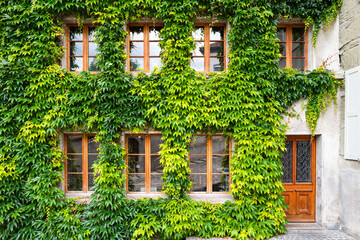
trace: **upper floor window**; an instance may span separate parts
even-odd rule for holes
[[[224,71],[226,66],[226,35],[225,26],[222,24],[197,24],[193,33],[193,37],[195,41],[196,47],[192,54],[191,66],[194,70],[202,72],[213,72]]]
[[[281,57],[278,63],[279,68],[290,67],[302,71],[307,69],[308,60],[307,56],[308,52],[308,40],[307,33],[305,29],[304,25],[300,24],[290,25],[283,25],[279,24],[277,32],[277,36],[280,41],[279,41]]]
[[[147,23],[145,24],[131,24],[128,28],[128,44],[127,53],[128,57],[127,68],[128,71],[138,71],[143,70],[147,72],[149,71],[153,71],[155,67],[161,67],[162,64],[160,55],[161,49],[159,45],[160,41],[160,31],[163,27],[159,24]]]
[[[96,57],[98,54],[97,48],[97,44],[94,42],[95,26],[88,25],[84,25],[81,27],[74,25],[69,25],[67,29],[67,68],[71,71],[77,72],[84,71],[97,71],[100,70],[96,67],[95,62]]]

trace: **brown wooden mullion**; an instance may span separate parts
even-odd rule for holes
[[[83,56],[84,54],[83,63],[83,70],[86,71],[88,70],[88,28],[87,26],[83,26],[83,42],[84,40],[83,47]]]
[[[68,171],[67,173],[68,168],[68,164],[67,163],[68,159],[67,156],[64,162],[65,174],[64,178],[65,182],[65,192],[68,192],[67,186],[68,184],[68,177],[67,179]],[[69,138],[65,135],[64,144],[65,148],[64,151],[65,149],[64,153],[66,157],[67,155],[67,138]]]
[[[210,193],[212,192],[212,158],[212,136],[208,136],[207,139],[207,191],[205,192]]]
[[[205,59],[204,64],[204,70],[205,72],[209,72],[210,70],[210,37],[210,27],[209,25],[205,25],[204,28],[205,35],[204,38],[205,38],[204,45],[205,50],[204,55]]]
[[[145,138],[145,191],[146,193],[150,193],[151,191],[151,177],[150,173],[151,169],[151,161],[150,152],[151,146],[150,139],[150,135],[146,135]]]
[[[149,71],[149,24],[145,24],[144,27],[144,71],[147,72]]]
[[[286,58],[287,56],[286,62],[286,66],[288,67],[292,67],[292,27],[288,26],[286,28],[286,38],[287,36],[286,43]]]

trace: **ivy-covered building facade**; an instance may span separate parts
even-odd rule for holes
[[[265,239],[285,232],[286,223],[314,224],[329,229],[343,229],[352,234],[360,236],[355,223],[360,220],[353,212],[359,209],[350,191],[356,192],[358,162],[349,162],[348,152],[356,154],[356,147],[347,150],[347,144],[357,138],[346,133],[346,123],[344,110],[345,106],[344,69],[343,62],[350,58],[341,51],[342,22],[341,1],[314,2],[310,1],[256,1],[129,1],[38,1],[7,1],[1,4],[1,73],[1,91],[0,186],[0,237],[7,239],[181,239],[191,236]],[[354,4],[344,0],[344,6]],[[355,186],[343,188],[343,183]]]

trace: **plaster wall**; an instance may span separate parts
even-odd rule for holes
[[[343,230],[360,238],[360,200],[359,196],[360,190],[360,162],[345,159],[343,155],[344,124],[345,118],[344,110],[345,106],[344,101],[342,101],[341,112],[341,131],[342,141],[340,150],[339,169],[340,173],[339,178],[339,182],[341,218],[341,227]],[[339,33],[340,47],[340,57],[342,66],[345,71],[360,65],[360,0],[344,0],[340,15],[340,26]],[[345,97],[343,93],[343,100]]]

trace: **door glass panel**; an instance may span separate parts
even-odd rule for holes
[[[291,183],[292,181],[292,175],[293,157],[293,141],[286,141],[285,145],[286,149],[283,153],[281,160],[283,167],[283,171],[282,182],[285,183]]]
[[[296,162],[296,182],[298,183],[311,182],[311,142],[309,141],[297,141]]]

